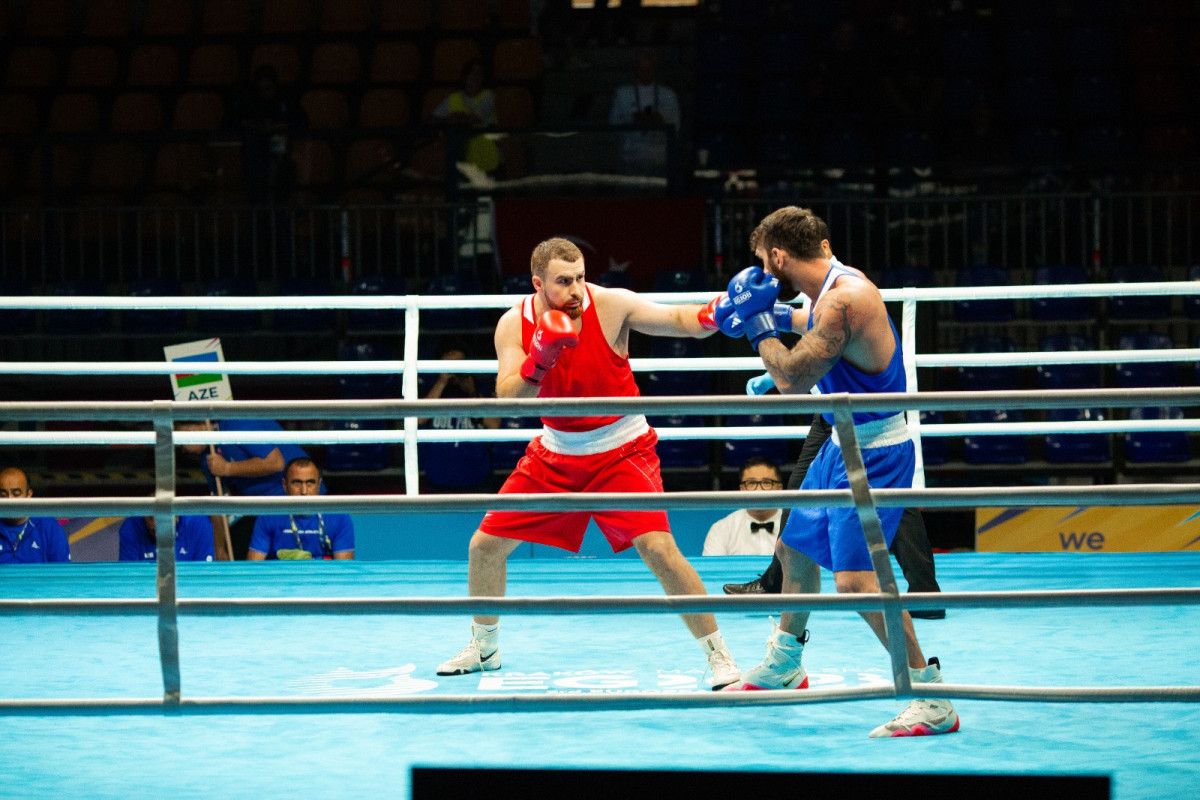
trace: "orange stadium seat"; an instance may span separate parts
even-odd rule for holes
[[[74,34],[77,30],[77,4],[71,0],[31,0],[26,10],[23,29],[23,35],[27,38],[60,38]]]
[[[390,180],[390,171],[385,167],[395,159],[395,149],[390,141],[383,139],[369,139],[354,141],[348,149],[346,157],[345,178],[346,184],[351,185],[361,182],[382,183]]]
[[[52,132],[65,132],[76,133],[97,131],[100,126],[100,109],[98,100],[90,94],[74,93],[64,93],[55,97],[51,103],[47,123],[47,131]]]
[[[496,21],[500,29],[506,31],[522,31],[528,33],[532,31],[532,20],[530,4],[527,0],[499,0],[496,4]]]
[[[251,56],[250,71],[252,75],[260,66],[269,66],[274,69],[282,85],[294,84],[299,80],[301,72],[301,64],[299,52],[295,45],[284,43],[267,43],[257,46]]]
[[[252,4],[243,0],[204,0],[201,7],[200,33],[205,36],[218,35],[241,35],[249,32],[251,27]]]
[[[207,160],[206,145],[190,142],[163,144],[156,153],[153,181],[154,187],[181,192],[188,192],[198,187],[202,182]]]
[[[328,33],[357,33],[365,31],[368,27],[371,19],[371,10],[368,0],[323,0],[320,5],[319,30]]]
[[[37,105],[32,95],[7,93],[0,95],[0,108],[4,108],[4,113],[0,115],[0,133],[29,133],[37,130],[39,119]]]
[[[230,86],[237,81],[241,72],[241,65],[237,51],[232,45],[210,43],[197,46],[190,56],[186,82],[190,86]]]
[[[295,167],[297,185],[304,187],[324,187],[332,185],[337,177],[336,163],[330,143],[324,140],[312,139],[302,139],[295,142],[291,150],[291,158]]]
[[[535,121],[532,93],[525,86],[500,86],[495,89],[496,101],[496,111],[499,124],[504,127],[531,127]]]
[[[153,131],[162,128],[164,116],[163,105],[156,94],[149,92],[128,92],[119,95],[114,99],[110,121],[110,131]]]
[[[307,116],[311,127],[325,129],[346,127],[349,122],[349,112],[347,99],[343,92],[331,89],[316,89],[305,92],[300,99],[300,103]]]
[[[150,36],[178,36],[190,33],[194,25],[194,11],[190,0],[147,0],[143,19],[142,34]]]
[[[65,82],[67,87],[101,88],[113,86],[117,81],[119,68],[117,51],[111,47],[87,45],[79,47],[72,51],[68,59]]]
[[[132,87],[170,86],[177,81],[179,74],[179,56],[174,46],[161,45],[138,45],[131,53],[127,84]]]
[[[6,83],[7,88],[43,88],[52,85],[57,78],[57,61],[54,50],[48,47],[36,46],[16,46],[9,55]]]
[[[40,152],[34,154],[29,163],[25,187],[32,191],[40,191],[45,188],[43,177],[48,177],[50,190],[69,190],[77,187],[82,173],[84,155],[82,146],[72,145],[53,145],[50,150],[50,174],[45,176],[43,172],[43,160]]]
[[[534,81],[541,77],[542,61],[542,52],[540,44],[536,38],[505,39],[497,43],[493,55],[492,78],[496,83]]]
[[[315,17],[311,0],[265,0],[262,13],[261,27],[264,34],[288,34],[309,31],[314,25]]]
[[[310,74],[310,81],[315,84],[348,84],[357,81],[362,72],[360,55],[356,46],[348,42],[323,42],[314,49],[311,61]]]
[[[221,127],[224,116],[224,105],[220,96],[214,92],[202,91],[184,92],[177,98],[172,119],[172,128],[176,130],[215,130]]]
[[[85,19],[83,25],[83,34],[90,37],[105,38],[119,38],[129,35],[133,29],[133,4],[125,0],[89,0],[85,4]]]
[[[375,47],[371,57],[369,79],[372,84],[406,84],[415,82],[421,77],[422,63],[420,51],[415,43],[408,41],[379,42]]]
[[[438,25],[441,29],[451,31],[478,31],[486,29],[489,24],[489,0],[439,0],[438,7]]]
[[[432,21],[432,15],[429,0],[380,0],[379,11],[379,29],[386,32],[406,32],[410,33],[423,32],[430,28]]]
[[[360,127],[403,127],[411,123],[411,113],[409,97],[402,88],[377,88],[365,91],[360,103],[358,123]]]
[[[142,147],[126,142],[104,142],[96,145],[92,152],[87,187],[93,191],[116,192],[128,191],[139,187],[145,177],[147,155]]]
[[[463,65],[474,59],[479,59],[482,55],[479,43],[475,39],[455,37],[439,40],[434,48],[432,64],[432,80],[437,83],[460,83]]]

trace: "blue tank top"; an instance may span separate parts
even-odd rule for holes
[[[843,358],[838,360],[817,384],[822,394],[845,392],[858,393],[906,392],[907,386],[901,343],[889,316],[889,326],[895,345],[894,353],[885,369],[881,373],[874,375],[867,374],[858,369]],[[846,275],[862,280],[859,276],[835,262],[827,275],[820,292],[811,305],[814,309],[822,296],[839,277]],[[854,420],[856,424],[892,416],[896,411],[854,413]],[[833,423],[833,413],[826,413],[822,415],[828,422]],[[811,330],[814,316],[810,314],[806,330]]]

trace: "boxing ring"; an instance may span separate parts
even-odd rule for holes
[[[154,515],[160,520],[159,561],[147,564],[29,565],[4,573],[0,586],[0,633],[9,680],[0,695],[0,731],[23,747],[0,763],[0,796],[242,796],[291,793],[307,796],[404,795],[413,765],[754,771],[1111,775],[1115,797],[1185,797],[1200,783],[1200,611],[1200,553],[937,556],[942,595],[899,594],[874,513],[877,506],[1200,505],[1196,483],[1101,486],[869,490],[859,478],[851,491],[806,493],[672,492],[665,495],[482,495],[324,496],[302,500],[308,510],[427,514],[489,509],[727,509],[772,504],[854,506],[863,522],[882,587],[878,595],[837,596],[827,575],[822,595],[665,597],[646,567],[635,561],[511,562],[507,598],[465,598],[466,562],[174,564],[172,514],[277,513],[300,507],[290,498],[176,497],[174,446],[255,440],[256,435],[173,430],[173,420],[206,418],[347,419],[405,418],[404,431],[304,431],[284,435],[297,442],[400,441],[415,461],[416,417],[605,413],[798,413],[832,408],[854,473],[852,410],[1200,405],[1196,389],[949,392],[874,396],[649,398],[596,400],[312,401],[217,403],[0,403],[0,420],[151,421],[153,431],[89,432],[0,431],[0,443],[150,445],[155,450],[156,490],[152,497],[7,500],[12,513],[40,515]],[[805,692],[712,693],[704,685],[703,661],[674,614],[713,610],[738,664],[747,669],[762,657],[767,615],[781,608],[814,609],[813,640],[805,656],[813,687]],[[925,650],[943,661],[947,683],[921,688],[922,695],[955,697],[964,728],[955,735],[894,742],[869,741],[865,733],[897,712],[911,692],[901,650],[884,653],[854,611],[879,609],[892,630],[902,608],[949,608],[946,620],[915,622]],[[437,677],[433,668],[462,644],[471,612],[504,614],[504,670],[480,675]],[[762,558],[707,558],[694,561],[710,593],[761,568]],[[415,337],[407,337],[405,362],[336,362],[337,371],[403,370],[406,398],[420,368],[450,371],[451,364],[415,362]],[[54,364],[37,369],[178,371],[169,364]],[[322,370],[332,365],[230,363],[225,372]],[[705,435],[762,437],[770,431],[708,428]],[[453,370],[476,371],[495,363],[455,362]],[[1174,350],[1158,358],[1200,358],[1194,351]],[[1159,423],[1194,431],[1195,419]],[[1062,356],[1119,359],[1091,351]],[[0,373],[30,370],[9,362]],[[689,368],[645,362],[639,368]]]

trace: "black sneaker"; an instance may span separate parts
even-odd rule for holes
[[[729,595],[750,594],[762,594],[769,593],[762,583],[762,576],[759,577],[747,583],[740,584],[732,583],[724,584],[723,589],[724,593]]]
[[[913,610],[909,612],[912,618],[927,619],[944,619],[946,616],[946,611],[943,609],[931,609],[929,610]]]

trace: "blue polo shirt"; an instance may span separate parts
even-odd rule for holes
[[[248,548],[266,555],[268,559],[276,559],[278,549],[306,549],[318,560],[337,553],[355,550],[353,526],[350,515],[335,513],[331,514],[297,515],[266,515],[257,517]]]
[[[69,543],[65,531],[55,518],[29,518],[24,522],[13,526],[0,520],[0,564],[13,563],[33,563],[70,562]]]
[[[217,447],[217,452],[228,461],[237,462],[255,458],[266,458],[276,447],[280,450],[285,465],[294,458],[307,457],[307,453],[297,444],[222,444]],[[231,487],[233,494],[248,496],[275,496],[284,494],[282,482],[283,475],[281,470],[270,475],[255,477],[222,477],[223,485]],[[234,420],[221,420],[215,425],[219,431],[234,432],[260,431],[283,432],[282,426],[274,420]],[[214,479],[208,469],[206,456],[201,458],[202,468],[210,487],[215,487]]]
[[[212,522],[208,516],[181,516],[175,518],[176,535],[175,548],[177,561],[215,561],[215,553]],[[125,518],[119,530],[119,561],[156,561],[156,541],[142,516]]]

